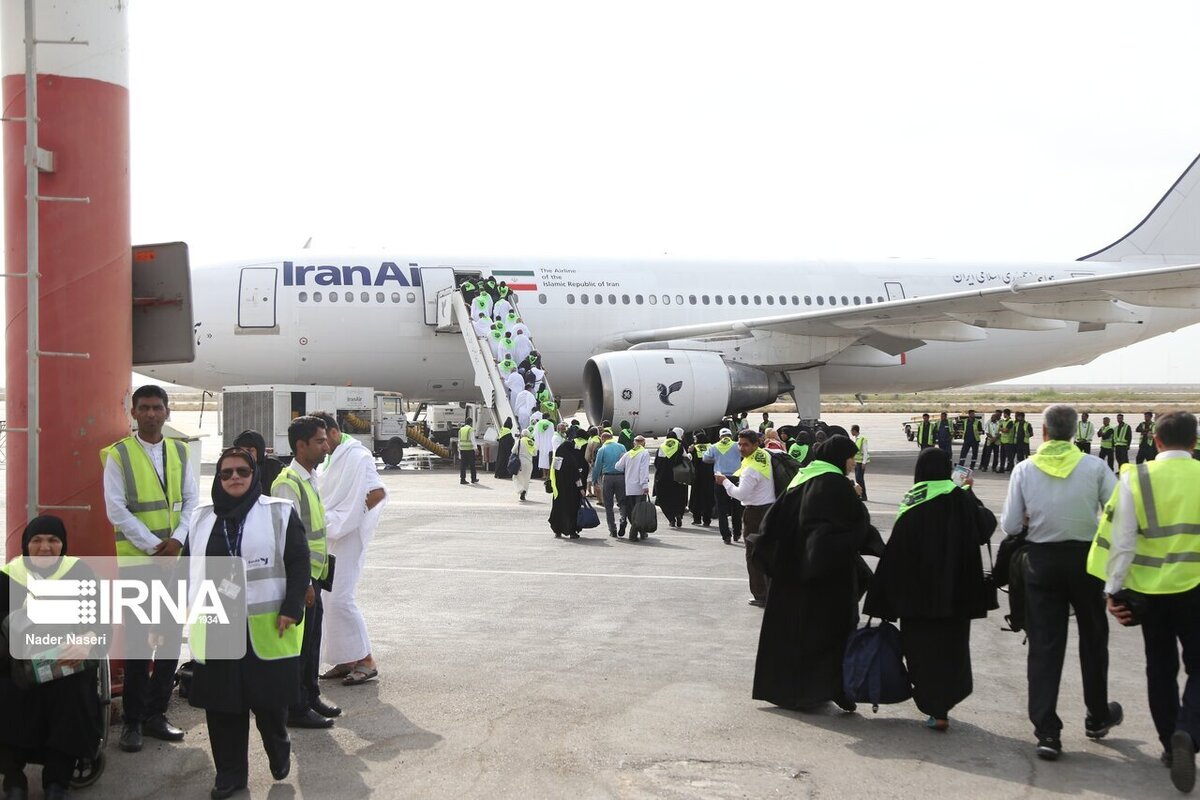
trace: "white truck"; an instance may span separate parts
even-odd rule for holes
[[[390,392],[377,392],[369,387],[294,385],[225,386],[222,401],[222,431],[224,447],[228,447],[242,430],[254,429],[264,436],[269,453],[286,461],[293,455],[286,432],[292,419],[317,411],[325,411],[335,416],[341,430],[359,440],[388,466],[398,466],[408,445],[407,420],[401,394]]]

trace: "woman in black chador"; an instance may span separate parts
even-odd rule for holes
[[[513,477],[508,468],[508,463],[515,444],[512,417],[507,417],[504,422],[498,440],[498,451],[495,464],[494,476],[499,479],[509,480]]]
[[[837,434],[815,447],[812,462],[795,477],[789,490],[774,505],[764,521],[762,537],[757,544],[755,558],[771,579],[760,635],[752,697],[789,709],[810,708],[829,701],[850,712],[856,707],[843,694],[843,659],[847,638],[858,623],[858,605],[871,574],[859,554],[880,554],[883,545],[878,533],[871,525],[869,515],[845,473],[852,468],[857,449],[851,439]]]
[[[693,524],[707,527],[711,525],[715,502],[714,487],[714,464],[704,462],[703,457],[710,445],[705,432],[699,431],[694,434],[694,443],[689,449],[695,473],[689,500],[688,508],[693,518]]]
[[[581,458],[577,454],[576,444],[568,437],[555,452],[551,462],[550,476],[553,498],[550,515],[548,520],[556,538],[567,536],[571,538],[579,538],[578,513],[582,500],[583,484],[583,473],[580,467]]]
[[[973,688],[969,646],[970,619],[986,617],[989,604],[983,577],[980,546],[988,541],[996,526],[996,518],[971,491],[957,487],[951,480],[951,457],[940,448],[929,448],[921,452],[916,465],[913,488],[906,494],[864,604],[864,614],[900,622],[902,644],[917,707],[928,716],[926,725],[937,730],[947,730],[949,710],[970,695]]]
[[[681,442],[682,428],[673,428],[659,448],[654,464],[653,492],[656,504],[667,518],[671,527],[682,527],[682,515],[687,508],[688,494],[688,484],[676,482],[673,475],[673,468],[683,462],[685,450]]]

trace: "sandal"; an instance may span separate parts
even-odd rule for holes
[[[355,666],[346,676],[342,681],[342,685],[347,686],[361,685],[378,676],[378,670],[374,668],[359,666]]]
[[[328,680],[343,679],[352,673],[354,668],[354,664],[341,664],[335,666],[326,672],[319,675],[319,679],[324,680]]]

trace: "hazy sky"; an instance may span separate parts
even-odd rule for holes
[[[1072,259],[1115,241],[1143,217],[1200,150],[1195,48],[1200,9],[1196,2],[812,3],[611,2],[607,3],[191,2],[136,0],[130,6],[134,242],[186,240],[195,262],[296,249],[312,236],[314,249],[390,250],[399,255],[449,253],[741,257],[871,256]],[[1091,365],[1041,374],[1039,382],[1200,382],[1199,327],[1101,358]]]

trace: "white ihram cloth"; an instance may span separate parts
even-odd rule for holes
[[[557,448],[553,444],[557,434],[553,425],[549,425],[544,431],[540,431],[535,428],[535,441],[537,446],[538,456],[538,466],[543,469],[549,469],[554,452]]]
[[[529,453],[525,442],[534,440],[529,436],[523,436],[518,439],[514,452],[519,456],[520,466],[513,479],[519,493],[526,492],[529,486],[533,465],[533,455]]]
[[[370,510],[366,510],[366,496],[371,491],[384,488],[371,452],[356,439],[346,439],[336,448],[321,472],[321,493],[326,516],[328,551],[337,558],[332,591],[325,598],[322,637],[322,661],[334,665],[356,662],[366,657],[371,651],[365,620],[354,596],[365,561],[367,548],[375,532],[386,498]]]
[[[532,393],[525,389],[521,389],[514,397],[512,401],[513,410],[517,417],[518,427],[523,430],[529,427],[529,425],[536,421],[533,417],[536,399]]]
[[[532,344],[529,335],[518,334],[513,337],[515,344],[515,350],[514,359],[519,365],[532,351]]]
[[[510,312],[514,311],[512,304],[507,300],[502,298],[496,301],[492,308],[492,318],[500,320],[504,320]]]

